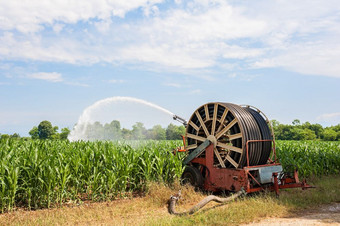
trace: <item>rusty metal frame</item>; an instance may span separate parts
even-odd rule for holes
[[[267,189],[267,190],[274,191],[278,194],[280,189],[291,188],[296,188],[300,187],[303,189],[312,188],[312,186],[308,185],[304,179],[301,183],[299,180],[297,171],[295,171],[293,177],[288,177],[280,179],[278,177],[278,173],[273,172],[273,184],[264,184],[259,183],[256,179],[250,172],[251,168],[265,167],[278,165],[282,165],[277,162],[275,150],[275,145],[274,148],[275,161],[269,164],[252,166],[247,166],[241,169],[219,168],[214,166],[214,146],[215,145],[211,144],[205,148],[205,157],[198,157],[194,158],[189,162],[192,164],[198,164],[203,166],[201,170],[205,177],[203,188],[208,191],[218,191],[222,190],[237,191],[241,190],[241,187],[245,189],[247,193],[251,193],[256,192]],[[255,140],[247,142],[247,147],[250,142],[261,142],[263,141],[268,142],[273,140]],[[255,183],[255,186],[251,184],[252,179]],[[248,156],[248,150],[247,153]]]

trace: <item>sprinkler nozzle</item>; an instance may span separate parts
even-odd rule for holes
[[[176,115],[173,115],[173,120],[175,120],[181,123],[185,126],[187,126],[187,121],[184,119]]]

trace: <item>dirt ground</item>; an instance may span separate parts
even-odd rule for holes
[[[340,225],[340,203],[336,203],[334,204],[325,206],[321,208],[307,211],[302,213],[297,216],[284,218],[271,218],[265,219],[259,222],[254,222],[246,225],[251,225],[258,226],[262,225],[269,226],[295,226],[299,225],[303,226],[308,225],[306,226],[315,225]]]

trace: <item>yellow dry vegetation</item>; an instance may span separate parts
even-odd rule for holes
[[[282,217],[295,215],[299,212],[308,209],[317,207],[323,204],[340,201],[340,193],[337,191],[340,186],[340,176],[331,176],[309,181],[318,188],[303,191],[300,189],[293,189],[282,191],[280,197],[277,199],[273,193],[262,193],[245,197],[226,205],[222,205],[214,203],[210,203],[201,210],[191,216],[187,216],[181,217],[168,214],[166,204],[170,196],[175,193],[180,189],[183,197],[178,203],[177,210],[178,212],[187,210],[201,200],[207,195],[200,192],[195,192],[193,188],[189,186],[181,186],[177,183],[171,187],[161,184],[153,183],[149,185],[148,191],[144,196],[124,198],[108,202],[93,203],[89,202],[85,202],[78,206],[73,204],[59,208],[28,211],[21,209],[0,215],[0,225],[237,225],[243,223],[255,222],[268,217]]]

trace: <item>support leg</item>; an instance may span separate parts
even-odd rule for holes
[[[273,173],[274,183],[274,189],[276,193],[277,196],[279,196],[279,192],[278,177],[278,173],[276,172]]]

